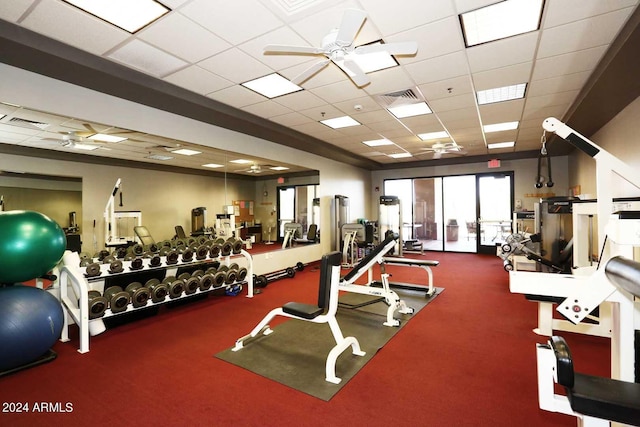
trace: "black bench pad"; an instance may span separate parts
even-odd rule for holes
[[[586,415],[623,423],[640,426],[640,384],[628,382],[607,378],[575,373],[574,385],[572,389],[567,389],[568,396],[572,409],[576,412]]]
[[[438,266],[440,261],[432,260],[423,260],[408,258],[384,257],[382,262],[393,264],[413,265],[420,266]]]
[[[539,302],[546,302],[558,304],[562,303],[566,298],[562,297],[551,296],[539,295],[529,294],[525,294],[525,299],[532,301]]]
[[[282,306],[283,312],[289,314],[306,319],[313,319],[323,313],[324,309],[319,307],[316,305],[307,304],[295,302],[288,302]]]

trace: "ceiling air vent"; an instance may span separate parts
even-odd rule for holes
[[[48,123],[39,122],[21,118],[17,117],[13,117],[8,121],[12,124],[18,126],[29,128],[35,127],[40,129],[42,130],[46,129],[49,125]]]
[[[385,108],[409,104],[414,104],[418,102],[423,102],[424,98],[421,93],[417,89],[409,88],[409,89],[398,91],[380,95],[377,95],[378,102]]]

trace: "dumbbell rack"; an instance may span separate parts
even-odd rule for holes
[[[150,258],[142,258],[143,264],[141,269],[131,270],[132,261],[123,261],[123,271],[119,273],[109,273],[109,264],[100,264],[100,276],[87,277],[79,266],[80,260],[78,254],[67,251],[63,257],[59,278],[60,290],[60,299],[64,309],[64,323],[60,341],[65,342],[70,341],[68,332],[71,319],[79,326],[79,353],[85,353],[89,351],[90,324],[111,317],[186,298],[222,289],[232,285],[225,285],[214,287],[204,291],[199,289],[188,295],[184,293],[176,298],[171,298],[167,295],[164,301],[156,302],[148,300],[146,305],[139,307],[135,307],[130,303],[126,310],[114,313],[110,308],[106,310],[103,316],[90,320],[89,300],[88,295],[89,290],[97,290],[104,291],[104,282],[106,278],[120,276],[137,272],[166,270],[166,275],[173,275],[179,267],[192,266],[211,263],[217,260],[222,265],[229,265],[233,257],[243,256],[247,263],[247,275],[244,281],[247,285],[247,297],[253,298],[253,277],[252,256],[242,249],[239,254],[235,254],[200,260],[182,261],[181,257],[177,263],[167,265],[165,256],[161,257],[161,265],[156,267],[150,266]],[[69,286],[73,287],[71,294],[69,292]]]

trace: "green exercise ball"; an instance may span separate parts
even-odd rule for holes
[[[7,284],[25,281],[40,277],[50,271],[60,260],[66,248],[66,237],[64,232],[58,224],[45,215],[34,211],[15,210],[0,212],[0,284]]]

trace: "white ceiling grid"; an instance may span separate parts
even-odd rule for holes
[[[463,146],[468,156],[489,154],[486,143],[516,140],[515,148],[499,149],[496,153],[534,150],[539,147],[542,118],[564,115],[608,47],[635,8],[639,0],[546,0],[541,30],[465,49],[458,14],[494,3],[496,0],[406,0],[394,3],[388,0],[161,0],[173,10],[155,22],[132,35],[59,0],[15,0],[1,5],[0,18],[57,40],[298,131],[385,164],[426,159],[422,151],[435,141],[421,141],[416,134],[447,129],[455,142]],[[418,41],[417,55],[396,57],[400,66],[368,74],[372,83],[359,89],[333,63],[302,84],[304,90],[270,100],[246,88],[240,83],[275,72],[292,79],[319,59],[309,55],[264,54],[265,44],[320,46],[323,37],[339,23],[346,8],[364,9],[369,15],[356,39],[357,45],[382,39],[386,42]],[[376,96],[412,88],[424,97],[434,114],[398,120],[382,107]],[[0,121],[0,142],[29,145],[36,138],[59,132],[69,119],[46,117],[53,125],[45,131],[25,133],[25,129],[7,123],[9,116]],[[474,91],[518,83],[528,83],[525,99],[478,107]],[[142,160],[148,153],[144,143],[154,136],[137,134],[137,141],[108,146],[111,150],[95,150],[92,154]],[[350,114],[361,126],[332,130],[318,121]],[[520,120],[518,130],[485,134],[481,125]],[[367,147],[361,141],[386,137],[396,144],[388,147]],[[195,156],[174,161],[176,165],[189,164],[199,169],[203,159]],[[393,159],[385,154],[406,151],[420,157]],[[84,131],[82,118],[75,123]]]

